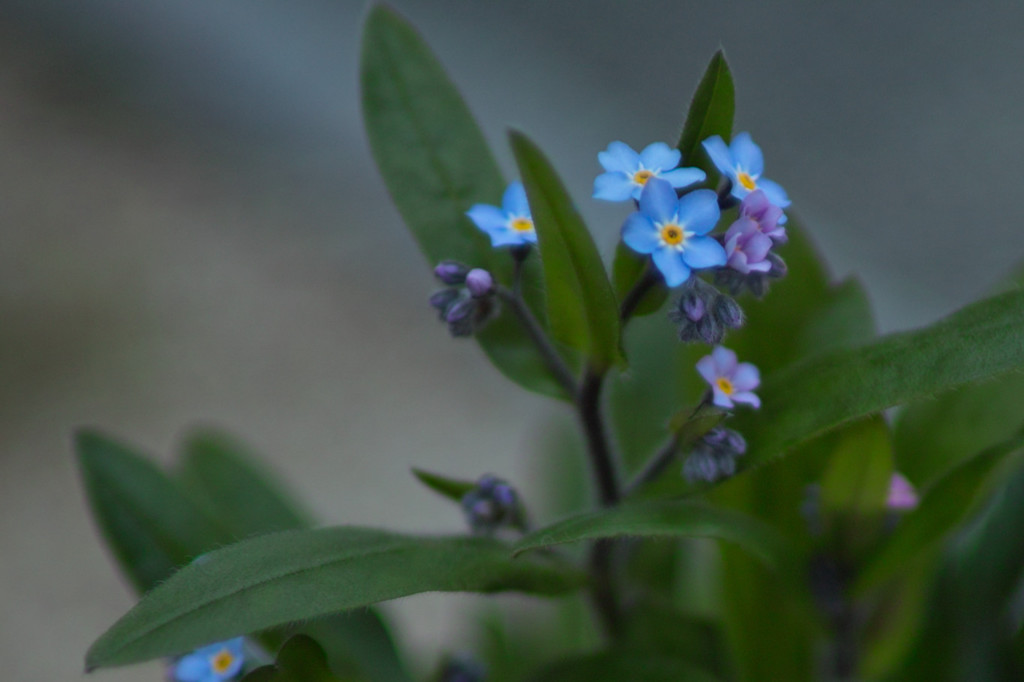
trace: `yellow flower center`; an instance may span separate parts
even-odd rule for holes
[[[716,381],[716,385],[721,391],[727,395],[731,395],[735,390],[733,385],[731,381],[727,378],[723,377],[719,377]]]
[[[633,174],[633,182],[637,184],[642,186],[646,184],[649,179],[655,175],[651,170],[642,169]]]
[[[528,232],[534,230],[534,223],[530,218],[524,217],[518,217],[511,220],[510,227],[517,232]]]
[[[683,242],[685,235],[683,229],[678,225],[671,223],[662,226],[660,234],[661,238],[664,243],[671,246],[676,246]]]
[[[749,174],[744,171],[742,171],[737,174],[737,180],[746,190],[751,191],[755,190],[757,186],[754,178]]]
[[[230,669],[235,660],[233,655],[227,649],[223,649],[212,657],[210,661],[211,668],[215,674],[221,675]]]

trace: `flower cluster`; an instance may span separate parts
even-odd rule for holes
[[[478,268],[471,268],[455,261],[444,261],[435,267],[434,273],[437,278],[448,287],[433,294],[430,298],[430,305],[438,310],[440,319],[447,323],[450,333],[456,337],[470,336],[494,315],[496,308],[493,277],[488,271]]]
[[[734,475],[736,468],[736,460],[746,452],[746,441],[739,432],[717,425],[702,437],[698,441],[684,463],[683,470],[684,476],[691,482],[703,481],[711,482]]]
[[[461,500],[461,505],[468,524],[474,533],[489,535],[502,528],[522,528],[524,524],[523,514],[518,494],[513,487],[506,482],[492,475],[484,475],[478,481],[475,487],[464,495]]]
[[[169,676],[177,682],[224,682],[238,676],[244,663],[243,645],[245,638],[239,637],[227,641],[215,643],[198,649],[182,657],[173,663]]]

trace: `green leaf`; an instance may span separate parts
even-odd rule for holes
[[[511,131],[510,140],[529,200],[542,257],[548,317],[555,338],[570,347],[584,352],[596,369],[601,370],[619,361],[619,321],[617,301],[607,277],[599,251],[555,171],[538,147],[519,131]]]
[[[89,504],[102,533],[121,569],[140,593],[146,592],[165,580],[178,568],[204,552],[221,545],[229,540],[227,534],[199,509],[185,493],[151,461],[120,442],[91,429],[83,429],[75,435],[75,447]]]
[[[200,429],[189,435],[182,445],[182,457],[179,468],[179,476],[186,487],[219,521],[230,529],[233,540],[275,531],[307,528],[312,525],[312,517],[278,487],[243,445],[226,434],[210,429]]]
[[[342,682],[341,678],[335,676],[329,668],[326,654],[321,646],[313,639],[304,635],[296,635],[288,640],[281,649],[274,664],[258,668],[244,677],[242,682]]]
[[[710,537],[734,543],[754,555],[773,568],[781,569],[787,566],[789,549],[785,540],[771,528],[750,517],[727,510],[681,501],[660,500],[626,504],[613,508],[573,516],[528,534],[515,544],[514,553],[518,555],[525,551],[585,540],[626,536],[637,537]]]
[[[500,282],[510,283],[513,263],[506,249],[492,249],[488,238],[464,215],[475,203],[499,204],[506,185],[486,141],[461,96],[428,46],[405,20],[384,6],[371,8],[365,27],[361,63],[361,82],[364,117],[372,152],[397,207],[431,266],[447,258],[490,270]],[[488,356],[503,374],[530,390],[557,397],[566,397],[512,313],[506,309],[475,336]],[[524,291],[535,312],[539,302],[538,267],[535,257],[527,260],[524,277]]]
[[[986,449],[967,459],[941,477],[922,493],[918,507],[904,516],[886,542],[864,565],[858,578],[856,589],[860,592],[899,576],[907,565],[920,558],[937,552],[942,542],[964,518],[984,493],[993,471],[1009,456],[1024,448],[1024,430],[1019,429],[1016,435],[1000,444]]]
[[[626,651],[610,651],[596,654],[584,655],[555,662],[530,679],[534,682],[623,682],[629,680],[642,680],[646,682],[713,682],[717,679],[699,669],[675,657]]]
[[[702,148],[701,143],[710,136],[720,135],[727,143],[731,137],[735,103],[733,79],[723,51],[719,50],[713,56],[699,84],[691,102],[678,146],[682,154],[682,165],[699,167],[708,174],[708,185],[714,187],[717,183],[718,171]]]
[[[790,448],[844,422],[1021,367],[1024,363],[1024,346],[1020,342],[1024,329],[1024,292],[1011,292],[974,303],[933,325],[918,330],[890,335],[863,347],[835,352],[809,359],[770,376],[760,391],[763,407],[758,413],[743,415],[738,427],[750,440],[746,466],[759,465],[777,457]]]
[[[289,531],[260,536],[211,552],[201,561],[185,567],[147,595],[93,644],[87,655],[87,668],[125,664],[183,652],[208,642],[422,592],[493,592],[514,590],[545,595],[562,593],[581,585],[581,575],[558,564],[510,560],[506,545],[486,538],[456,537],[422,538],[351,526],[313,530]]]
[[[411,472],[419,481],[438,494],[456,502],[461,503],[462,498],[476,487],[476,482],[451,478],[413,467]]]
[[[821,499],[823,510],[827,513],[851,514],[863,517],[879,516],[884,512],[892,473],[892,452],[889,432],[886,422],[879,415],[851,425],[849,436],[844,438],[831,456],[822,480]]]
[[[615,252],[612,269],[612,277],[613,287],[621,307],[622,302],[646,273],[652,265],[649,257],[640,255],[620,241]],[[669,291],[662,280],[654,284],[638,302],[632,312],[632,317],[639,317],[658,312],[669,297]]]
[[[867,343],[877,335],[876,328],[869,300],[861,282],[855,278],[849,278],[826,291],[825,296],[809,315],[805,325],[800,329],[795,341],[796,357],[807,357]]]

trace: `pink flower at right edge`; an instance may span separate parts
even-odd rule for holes
[[[886,507],[891,510],[898,511],[908,511],[914,509],[918,504],[919,498],[912,484],[901,474],[893,472],[890,482],[890,486],[886,503]]]
[[[711,354],[700,359],[696,364],[696,369],[711,387],[713,395],[712,403],[720,408],[731,409],[736,403],[747,404],[758,409],[762,403],[753,390],[759,386],[760,380],[758,367],[750,363],[738,363],[735,352],[722,346],[716,346]]]

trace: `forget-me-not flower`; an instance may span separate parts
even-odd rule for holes
[[[759,370],[752,363],[738,363],[735,352],[722,346],[716,346],[711,354],[700,359],[696,365],[697,370],[710,386],[713,394],[712,404],[725,409],[732,409],[735,403],[744,403],[756,408],[760,407],[760,400],[753,390],[757,388],[760,382]]]
[[[243,638],[239,637],[229,640],[213,644],[200,648],[178,660],[173,666],[173,679],[179,682],[223,682],[232,678],[239,673],[244,662],[243,645]]]
[[[627,218],[622,229],[623,241],[632,249],[642,254],[652,254],[653,262],[662,274],[668,287],[678,286],[689,278],[692,270],[723,266],[727,259],[725,250],[716,240],[705,235],[714,228],[720,217],[716,193],[710,190],[697,190],[677,199],[675,191],[668,181],[653,177],[646,184],[640,197],[639,209]]]
[[[703,146],[715,166],[732,181],[731,195],[737,199],[742,199],[758,189],[762,190],[771,203],[781,209],[789,207],[790,201],[784,189],[775,182],[762,177],[764,166],[763,155],[760,148],[753,142],[748,132],[742,132],[733,137],[731,144],[727,145],[720,136],[712,136],[702,142]]]
[[[742,217],[730,226],[725,236],[725,249],[728,257],[727,266],[745,275],[755,272],[766,273],[771,270],[772,264],[767,258],[773,244],[771,238],[761,232],[754,221]]]
[[[706,174],[699,169],[686,167],[677,168],[681,158],[681,152],[661,142],[652,143],[642,150],[639,154],[623,142],[616,141],[609,144],[608,148],[598,154],[598,159],[606,172],[595,178],[593,198],[611,201],[639,200],[644,187],[651,178],[661,178],[677,189],[705,180]]]
[[[772,239],[775,244],[784,244],[788,239],[783,223],[786,222],[786,217],[781,208],[772,204],[763,190],[759,189],[745,196],[740,205],[740,217],[751,220],[760,232]]]
[[[490,236],[493,247],[510,246],[519,246],[537,243],[537,237],[524,186],[519,182],[512,182],[504,193],[501,207],[485,204],[475,204],[466,214],[481,230]]]

